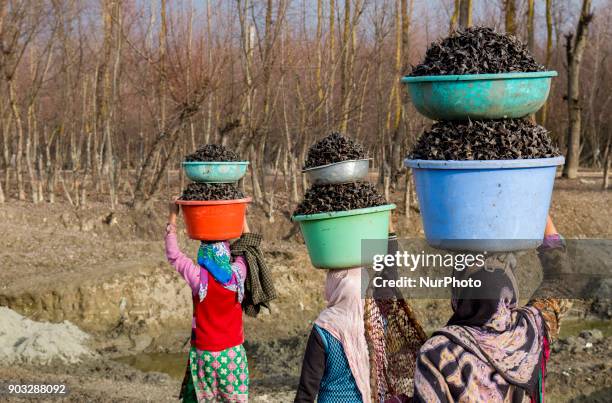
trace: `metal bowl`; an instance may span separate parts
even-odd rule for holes
[[[369,166],[369,159],[362,159],[358,160],[349,160],[311,168],[304,169],[302,171],[307,177],[311,184],[315,185],[322,184],[336,184],[362,181],[367,177]]]

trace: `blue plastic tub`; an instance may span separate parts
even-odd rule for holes
[[[236,182],[242,178],[246,173],[249,162],[247,161],[223,162],[203,162],[199,161],[191,162],[186,161],[182,163],[186,176],[191,180],[195,182],[218,183],[231,183]]]
[[[530,249],[537,246],[542,240],[549,208],[557,166],[564,165],[564,156],[554,158],[478,161],[404,160],[405,165],[413,169],[420,209],[427,241],[432,246],[452,250],[481,251],[508,251]]]
[[[498,119],[505,118],[520,118],[537,112],[545,103],[549,94],[552,77],[558,76],[556,71],[544,72],[486,74],[403,77],[402,80],[406,85],[413,104],[420,113],[434,120]]]

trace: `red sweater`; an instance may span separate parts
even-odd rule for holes
[[[242,344],[244,340],[242,312],[241,304],[238,302],[237,293],[233,291],[226,289],[219,283],[214,278],[210,273],[206,272],[208,275],[208,286],[206,296],[201,302],[196,294],[193,298],[195,328],[192,343],[197,349],[209,351],[219,351]]]

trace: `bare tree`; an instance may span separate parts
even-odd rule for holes
[[[567,100],[569,121],[568,126],[568,143],[566,161],[563,171],[563,176],[572,179],[577,177],[580,159],[581,117],[580,92],[579,80],[581,63],[587,42],[589,25],[593,18],[591,11],[591,0],[583,0],[580,17],[575,32],[566,35],[567,82],[568,89]]]
[[[602,190],[607,190],[609,187],[609,172],[611,163],[610,158],[610,151],[611,147],[610,140],[612,137],[608,132],[608,140],[605,149],[603,161],[603,171]]]
[[[228,8],[225,0],[209,0],[199,9],[194,1],[152,0],[147,5],[119,0],[93,0],[101,6],[93,9],[78,0],[42,2],[35,0],[0,0],[0,177],[0,202],[19,198],[33,202],[65,202],[80,208],[93,200],[107,202],[112,209],[124,204],[142,208],[182,187],[181,156],[203,143],[214,142],[233,148],[252,163],[248,177],[241,184],[264,208],[270,220],[278,220],[278,212],[296,202],[307,183],[299,171],[310,144],[333,129],[342,129],[366,146],[386,194],[405,186],[406,213],[415,209],[412,178],[400,162],[427,122],[414,111],[399,80],[421,56],[429,41],[444,35],[447,27],[432,23],[450,17],[452,29],[471,25],[471,0],[448,1],[452,9],[445,15],[431,7],[414,6],[414,0],[317,0],[309,10],[307,2],[237,0]],[[593,38],[584,49],[581,78],[571,84],[583,96],[579,145],[585,164],[606,169],[607,135],[612,124],[608,110],[612,100],[612,76],[608,72],[612,44],[604,15],[590,26]],[[484,21],[512,21],[509,31],[524,31],[531,50],[546,49],[546,68],[559,70],[568,56],[559,32],[578,13],[565,2],[546,0],[546,38],[535,34],[538,2],[502,1],[502,7],[478,7]],[[569,132],[561,94],[566,84],[556,81],[541,116],[553,134]],[[577,50],[575,34],[571,42],[572,52]],[[288,198],[279,193],[279,189],[287,189]],[[519,12],[527,18],[515,19]],[[101,24],[89,23],[95,17]]]
[[[552,4],[553,0],[546,0],[545,6],[546,28],[547,33],[546,40],[545,67],[550,68],[552,55],[553,41],[553,27],[552,8]],[[547,100],[543,106],[540,113],[540,121],[543,125],[547,125],[547,114],[549,101]]]
[[[25,132],[21,107],[16,88],[16,78],[17,71],[31,42],[35,40],[43,24],[46,11],[42,5],[27,1],[11,1],[0,4],[0,16],[2,17],[1,32],[3,40],[0,42],[2,58],[0,60],[0,70],[6,83],[9,105],[17,135],[15,155],[15,169],[17,181],[18,200],[25,200],[26,196],[23,175],[24,140]],[[33,103],[40,87],[40,83],[35,83],[26,96],[29,106]],[[42,78],[36,74],[35,79]],[[6,183],[7,190],[10,184]],[[48,43],[53,43],[51,38]],[[9,135],[5,131],[5,136]]]

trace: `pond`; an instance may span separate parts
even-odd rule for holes
[[[187,353],[147,353],[145,354],[141,354],[122,357],[116,359],[116,361],[129,365],[143,372],[159,372],[168,374],[175,379],[182,380],[183,376],[184,376],[188,357]]]
[[[602,331],[604,337],[612,336],[612,320],[568,320],[562,322],[561,326],[560,337],[565,338],[571,336],[577,336],[581,331],[586,330],[598,329]]]
[[[188,356],[186,351],[181,353],[146,353],[121,357],[114,360],[126,364],[144,372],[156,372],[165,373],[174,379],[178,380],[182,380],[185,372]],[[251,360],[249,364],[249,371],[250,379],[257,380],[259,373]]]

